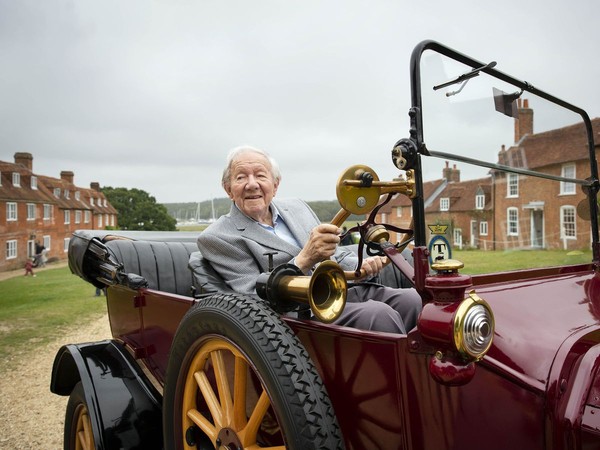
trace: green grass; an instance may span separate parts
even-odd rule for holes
[[[105,297],[95,298],[95,287],[71,274],[67,267],[37,271],[35,278],[19,276],[0,281],[0,361],[6,361],[12,356],[27,350],[36,345],[43,344],[59,337],[68,327],[78,323],[84,324],[102,315],[106,310]]]
[[[524,250],[500,251],[454,250],[452,254],[452,258],[463,262],[465,266],[460,272],[467,274],[477,274],[502,272],[527,268],[558,266],[591,262],[592,258],[591,250],[578,252],[574,252],[559,250]]]

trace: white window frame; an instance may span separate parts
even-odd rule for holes
[[[70,238],[64,238],[63,243],[63,250],[66,254],[68,251],[70,240]]]
[[[567,182],[561,181],[560,184],[560,195],[576,195],[576,184],[571,182]],[[561,176],[565,178],[576,178],[576,166],[573,162],[569,164],[564,164],[561,168]]]
[[[450,203],[450,199],[447,197],[442,197],[444,198],[440,198],[440,211],[449,211]]]
[[[485,194],[477,194],[475,197],[475,209],[479,210],[483,210],[485,205]]]
[[[85,210],[84,213],[84,223],[90,223],[91,215],[91,211],[89,210]]]
[[[53,193],[56,198],[60,198],[60,192],[61,192],[60,188],[56,187],[53,189]]]
[[[6,205],[6,220],[7,222],[12,221],[17,221],[18,219],[18,207],[16,202],[7,202]]]
[[[12,175],[12,183],[14,187],[21,187],[20,178],[20,173],[16,172],[13,172]]]
[[[30,185],[31,189],[36,190],[38,189],[38,181],[37,176],[33,176],[32,174]]]
[[[90,197],[90,205],[93,206],[94,206],[94,197]]]
[[[511,173],[507,173],[507,191],[506,198],[515,198],[519,197],[519,178],[518,174]]]
[[[81,223],[82,215],[82,211],[80,210],[75,210],[75,223],[77,224]]]
[[[518,208],[514,207],[508,207],[507,210],[507,236],[519,236],[519,219]],[[511,214],[514,214],[514,218],[511,218]]]
[[[51,247],[51,236],[49,235],[44,235],[43,238],[43,245],[47,251],[50,251]]]
[[[459,247],[461,250],[463,245],[462,236],[462,229],[460,228],[454,228],[453,233],[453,238],[454,246]]]
[[[43,207],[43,220],[51,220],[53,215],[53,205],[49,204],[44,204]]]
[[[111,215],[111,226],[114,227],[115,227],[115,215],[113,215],[115,214]]]
[[[576,216],[576,207],[569,205],[565,205],[560,207],[560,235],[561,239],[573,240],[577,239]],[[572,224],[572,229],[571,233],[567,234],[566,224]],[[568,213],[568,222],[566,221]]]
[[[78,202],[80,199],[80,191],[75,191],[75,198]]]
[[[36,204],[34,203],[28,203],[26,204],[27,210],[27,219],[28,221],[35,220],[37,215],[37,211]]]
[[[71,211],[67,209],[65,209],[64,212],[64,224],[70,224],[71,222],[70,217],[71,219]]]
[[[486,221],[481,221],[479,225],[479,232],[480,236],[488,236],[488,230],[489,232],[488,226],[488,222]]]
[[[18,253],[17,251],[18,249],[18,245],[17,240],[7,240],[6,243],[6,258],[7,260],[16,258]]]
[[[103,228],[103,216],[102,214],[98,214],[98,228],[101,229]],[[382,222],[386,222],[384,221],[386,220],[382,219]],[[382,214],[382,217],[385,215],[386,214]]]

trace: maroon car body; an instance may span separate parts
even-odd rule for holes
[[[600,448],[600,287],[597,206],[598,175],[591,127],[587,127],[590,150],[590,173],[584,184],[589,200],[592,255],[589,262],[498,273],[465,275],[460,268],[431,269],[423,200],[421,159],[436,155],[424,146],[421,90],[420,57],[429,49],[473,69],[458,77],[455,84],[474,78],[473,72],[485,73],[578,114],[589,123],[586,113],[478,61],[428,40],[416,47],[411,63],[413,101],[410,136],[402,145],[402,167],[415,172],[413,262],[409,266],[393,248],[384,251],[421,293],[425,306],[417,328],[404,335],[371,332],[287,317],[283,318],[307,351],[328,393],[344,442],[347,449],[591,449]],[[104,232],[79,235],[80,252],[70,251],[71,270],[94,284],[99,282],[99,266],[107,261],[90,256],[89,243],[93,238],[110,250],[122,272],[140,275],[149,283],[136,285],[136,279],[121,280],[108,286],[107,305],[113,340],[93,343],[67,345],[57,354],[52,377],[52,392],[68,396],[78,382],[82,382],[96,448],[132,448],[159,448],[172,437],[163,435],[163,395],[173,343],[184,316],[204,298],[186,294],[178,288],[166,288],[163,279],[171,280],[160,267],[159,261],[168,261],[174,274],[194,250],[195,235],[181,233],[166,235]],[[483,298],[493,313],[493,343],[480,357],[469,357],[457,351],[455,317],[462,301],[471,295]],[[189,273],[183,275],[173,285],[192,284]],[[189,442],[180,448],[213,448]],[[487,164],[493,170],[507,169],[499,165]],[[285,441],[288,447],[297,448],[294,442]],[[111,403],[108,399],[117,397],[122,401]],[[150,259],[149,269],[141,266]],[[129,239],[112,240],[115,235]]]

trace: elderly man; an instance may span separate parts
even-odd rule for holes
[[[278,163],[265,151],[252,147],[237,147],[229,153],[222,179],[223,187],[233,202],[229,214],[221,217],[200,234],[198,245],[202,254],[233,291],[246,294],[256,294],[255,285],[259,274],[268,270],[267,252],[276,252],[273,260],[274,266],[286,263],[294,264],[307,275],[316,264],[328,259],[334,260],[345,270],[355,270],[359,258],[354,253],[339,248],[341,230],[333,224],[322,224],[307,204],[300,200],[274,200],[281,178]],[[414,289],[394,289],[373,283],[363,282],[349,285],[346,305],[342,315],[333,323],[357,328],[403,334],[415,326],[421,307],[421,298]],[[382,269],[383,258],[377,256],[364,259],[362,266],[369,278],[375,275]]]

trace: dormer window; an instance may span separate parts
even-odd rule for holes
[[[36,176],[31,176],[31,185],[30,183],[31,189],[36,190],[38,189],[38,181]]]
[[[448,211],[450,203],[449,198],[441,198],[440,201],[440,211]]]
[[[58,198],[60,198],[60,194],[61,192],[60,188],[54,188],[53,192],[55,197]]]
[[[478,210],[483,210],[485,205],[485,194],[480,190],[476,193],[475,200],[475,208]]]
[[[80,191],[76,191],[75,194],[75,198],[78,202],[80,199]]]
[[[94,206],[94,198],[92,197],[90,197],[90,205],[93,206]]]
[[[64,190],[64,193],[65,199],[70,199],[70,191],[68,190]]]
[[[104,208],[105,207],[107,207],[107,201],[106,197],[103,201]]]
[[[12,183],[14,187],[21,187],[20,182],[20,173],[16,172],[13,172],[12,175]]]

